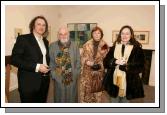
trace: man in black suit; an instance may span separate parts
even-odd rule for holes
[[[22,35],[18,36],[17,40],[12,51],[12,57],[11,62],[14,66],[18,67],[18,89],[20,94],[20,98],[22,103],[42,103],[46,102],[47,98],[49,84],[50,80],[49,75],[49,70],[48,66],[49,62],[49,54],[48,47],[49,43],[47,39],[46,38],[48,31],[48,24],[46,19],[42,16],[38,16],[33,19],[32,20],[29,25],[30,30],[30,34]]]

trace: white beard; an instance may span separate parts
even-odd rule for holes
[[[60,42],[63,44],[67,44],[67,43],[69,40],[69,38],[64,38],[66,39],[60,39]]]

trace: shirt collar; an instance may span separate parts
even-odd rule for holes
[[[35,34],[34,35],[37,40],[38,41],[40,41],[44,38],[42,36],[40,37]]]

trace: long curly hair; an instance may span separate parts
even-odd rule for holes
[[[31,21],[29,25],[30,33],[33,33],[33,30],[35,26],[35,21],[38,19],[43,19],[45,22],[46,26],[45,31],[43,35],[45,37],[47,37],[48,33],[48,23],[45,17],[43,16],[37,16],[35,17],[31,20]]]

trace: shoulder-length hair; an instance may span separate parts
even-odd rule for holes
[[[127,25],[123,26],[120,30],[117,38],[115,42],[114,41],[114,45],[117,43],[121,43],[121,34],[124,29],[127,28],[130,30],[131,36],[129,41],[131,45],[142,47],[142,46],[134,37],[134,32],[131,26]]]
[[[33,30],[35,26],[35,22],[37,19],[41,19],[44,20],[44,21],[46,25],[45,31],[43,35],[45,38],[48,34],[48,23],[45,17],[43,16],[37,16],[35,17],[34,17],[31,21],[29,25],[30,33],[33,33]]]
[[[99,30],[101,34],[101,38],[99,39],[102,39],[104,35],[103,32],[103,30],[99,27],[97,26],[93,28],[91,32],[91,38],[93,38],[93,32],[94,32],[98,30]]]

